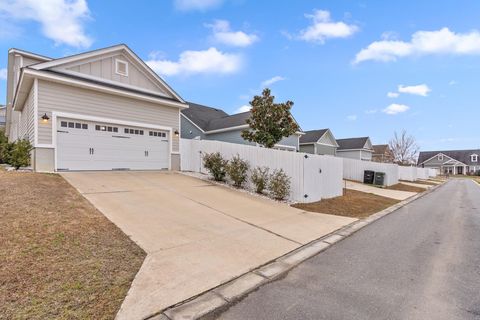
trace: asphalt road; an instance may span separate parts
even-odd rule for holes
[[[259,320],[264,319],[431,319],[480,319],[480,186],[469,180],[452,180],[436,191],[377,221],[292,270],[286,277],[261,287],[223,313],[216,315],[217,319]]]

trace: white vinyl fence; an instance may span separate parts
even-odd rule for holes
[[[435,177],[439,175],[439,170],[434,168],[428,168],[429,176],[430,177]]]
[[[205,153],[219,152],[225,159],[230,159],[237,154],[243,159],[249,161],[251,169],[258,166],[265,166],[270,168],[270,170],[279,169],[283,169],[287,175],[291,178],[291,193],[290,200],[300,202],[312,202],[321,200],[323,198],[332,198],[343,194],[343,172],[342,159],[333,157],[269,149],[253,146],[206,140],[200,140],[180,139],[181,167],[181,171],[187,171],[207,173],[203,165],[202,158]]]
[[[345,179],[363,182],[364,176],[364,171],[369,170],[377,172],[381,172],[385,173],[385,185],[390,186],[398,183],[399,178],[399,174],[398,165],[394,164],[371,162],[373,161],[366,161],[344,158],[343,161],[343,175]]]
[[[402,180],[409,181],[413,182],[417,180],[417,169],[419,168],[412,166],[399,166],[399,180]]]
[[[428,179],[430,177],[429,173],[429,169],[427,168],[417,168],[417,179]]]

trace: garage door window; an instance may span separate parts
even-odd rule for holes
[[[88,124],[82,123],[73,122],[61,121],[60,124],[61,127],[68,128],[82,129],[87,130],[88,128]]]
[[[118,131],[118,127],[107,126],[101,125],[96,125],[95,128],[96,131],[100,131],[113,132],[117,133]]]
[[[144,130],[134,129],[129,128],[125,128],[124,131],[125,134],[142,135],[144,135]]]
[[[149,136],[160,137],[165,138],[166,136],[166,132],[160,132],[154,131],[150,131],[149,134]]]

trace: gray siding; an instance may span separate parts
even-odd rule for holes
[[[300,151],[301,152],[313,154],[315,153],[314,146],[313,144],[309,144],[307,145],[300,145],[299,149]]]
[[[361,158],[361,152],[360,150],[356,151],[345,151],[337,150],[337,156],[340,157],[348,158],[353,159],[360,160]]]
[[[255,145],[255,143],[244,140],[241,136],[242,130],[238,129],[240,130],[235,130],[205,135],[205,139],[210,140],[224,141],[226,142],[242,144],[251,145]],[[298,135],[292,135],[281,140],[278,145],[290,146],[295,147],[298,151]]]
[[[78,73],[96,77],[102,79],[113,81],[148,90],[158,92],[171,97],[164,88],[163,90],[156,85],[156,80],[150,75],[143,71],[142,72],[143,66],[139,66],[136,62],[124,55],[119,54],[112,56],[104,56],[97,57],[93,60],[86,60],[77,62],[73,65],[66,65],[55,69],[60,71],[64,69]],[[120,75],[116,73],[116,59],[124,61],[128,63],[128,76]]]
[[[19,125],[19,134],[18,139],[25,139],[29,140],[32,145],[34,145],[35,139],[34,115],[34,106],[35,86],[32,86],[29,94],[25,102],[23,109],[20,114]]]
[[[183,116],[181,116],[181,138],[190,139],[191,139],[195,138],[199,136],[201,139],[205,139],[205,134],[201,131],[188,120]]]
[[[361,159],[364,160],[371,161],[372,159],[372,155],[373,153],[369,151],[362,150],[361,153]]]
[[[63,112],[107,118],[151,124],[162,126],[170,127],[175,130],[180,128],[180,109],[153,103],[104,93],[47,81],[38,80],[38,113],[40,118],[45,112],[50,115],[52,111]],[[52,144],[52,120],[47,124],[40,124],[38,130],[38,135],[39,143],[44,144]],[[178,152],[179,148],[179,141],[178,137],[172,136],[172,148],[174,152]]]
[[[335,156],[336,152],[336,147],[334,146],[330,146],[319,144],[317,144],[316,148],[317,152],[316,153],[320,155],[330,155]]]

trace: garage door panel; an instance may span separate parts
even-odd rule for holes
[[[150,130],[146,128],[127,127],[113,124],[105,124],[85,121],[66,119],[59,119],[57,135],[57,170],[110,170],[119,169],[142,170],[152,170],[167,169],[169,163],[170,143],[165,132],[159,133],[154,136],[149,135]],[[74,127],[65,127],[65,125],[72,126],[72,122]]]

